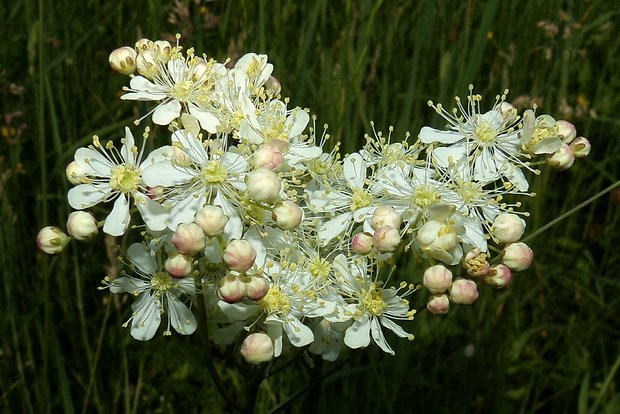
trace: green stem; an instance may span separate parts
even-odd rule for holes
[[[620,185],[620,179],[614,183],[588,199],[574,207],[545,225],[541,227],[534,232],[523,239],[522,241],[526,242],[534,238],[556,224],[578,211],[589,204],[595,201],[602,196],[607,193],[611,191]]]
[[[196,290],[196,305],[198,308],[197,314],[198,322],[198,326],[203,344],[204,353],[206,354],[205,361],[209,373],[219,393],[229,406],[238,409],[238,406],[235,400],[228,394],[222,381],[213,362],[211,348],[211,344],[209,336],[209,331],[203,286],[200,273],[196,272],[194,275],[194,283]]]

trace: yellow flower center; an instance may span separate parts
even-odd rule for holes
[[[416,188],[415,194],[413,196],[413,204],[414,204],[421,209],[425,209],[436,203],[440,200],[440,196],[434,188],[425,185],[421,185]]]
[[[270,314],[278,312],[285,313],[285,314],[289,312],[291,308],[291,305],[286,293],[281,291],[279,286],[275,286],[271,287],[266,296],[262,298],[259,302],[259,304],[264,313]]]
[[[466,204],[470,204],[474,201],[482,199],[484,193],[481,188],[479,184],[472,182],[462,182],[457,190],[459,194],[463,199]]]
[[[174,84],[170,89],[168,93],[169,96],[178,100],[182,102],[187,100],[193,92],[194,88],[194,83],[189,80],[184,80],[184,81]]]
[[[350,206],[351,211],[355,211],[361,208],[367,207],[371,204],[372,200],[372,196],[367,190],[359,188],[355,188],[353,192],[351,200],[351,208]]]
[[[160,295],[165,292],[175,287],[175,284],[172,278],[168,273],[164,272],[158,272],[151,278],[151,285],[154,290],[156,295]]]
[[[205,183],[210,184],[220,184],[224,182],[227,178],[228,174],[228,170],[217,161],[215,160],[210,160],[202,169],[202,177]]]
[[[110,183],[111,188],[116,191],[120,191],[124,193],[131,193],[137,190],[141,180],[140,177],[140,170],[136,167],[124,164],[112,168],[111,172]]]
[[[475,135],[478,142],[482,144],[488,144],[493,142],[497,138],[498,132],[495,128],[490,125],[487,121],[481,121],[476,125],[475,130]]]
[[[323,258],[315,257],[310,261],[308,269],[312,276],[318,279],[323,279],[327,278],[332,267],[330,262]]]
[[[388,308],[387,302],[385,303],[383,295],[383,290],[381,287],[377,287],[375,283],[371,283],[370,288],[365,294],[361,302],[362,306],[370,313],[375,316],[379,316],[383,314]]]

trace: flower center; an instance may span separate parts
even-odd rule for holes
[[[140,177],[140,171],[138,168],[124,164],[112,168],[111,172],[110,183],[111,188],[116,191],[120,191],[124,193],[131,193],[137,190],[141,180]]]
[[[202,177],[205,183],[210,184],[219,184],[223,183],[226,179],[228,175],[228,170],[217,161],[215,160],[210,160],[202,169]]]
[[[457,191],[462,198],[465,204],[470,204],[475,201],[482,199],[484,193],[481,189],[479,184],[472,182],[463,182],[457,190]]]
[[[371,204],[372,200],[372,196],[367,190],[359,188],[353,189],[353,194],[351,200],[351,208],[350,206],[351,211],[355,211],[361,208],[367,207]]]
[[[498,132],[495,128],[490,125],[487,121],[482,121],[476,125],[475,130],[475,135],[479,144],[488,144],[493,142],[497,138]]]
[[[279,312],[286,314],[290,311],[291,305],[286,293],[281,291],[279,285],[271,287],[266,296],[259,301],[259,305],[263,311],[268,314]]]
[[[425,209],[438,202],[441,198],[439,194],[437,194],[436,190],[431,187],[425,185],[421,185],[417,187],[412,202],[421,209]]]
[[[193,92],[194,88],[194,83],[189,80],[185,80],[175,84],[170,87],[168,94],[171,97],[183,102],[187,100]]]
[[[156,295],[160,295],[165,292],[175,287],[175,284],[171,276],[165,272],[156,272],[151,281],[151,286],[155,291]]]
[[[371,283],[369,291],[365,293],[364,297],[362,299],[361,303],[364,308],[370,313],[375,316],[380,316],[387,310],[388,306],[384,301],[383,292],[382,288],[376,286],[375,283]]]
[[[312,276],[318,279],[323,279],[327,278],[332,267],[329,261],[323,258],[315,257],[310,263],[309,267],[309,271]]]

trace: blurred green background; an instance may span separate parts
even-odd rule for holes
[[[96,290],[102,277],[116,267],[114,240],[101,238],[90,244],[72,243],[64,255],[48,257],[36,252],[35,235],[43,225],[64,225],[68,212],[64,169],[77,147],[88,144],[93,134],[118,139],[124,127],[147,109],[118,99],[128,79],[109,70],[107,58],[111,50],[143,37],[171,39],[181,32],[183,45],[220,60],[250,51],[268,54],[291,104],[309,107],[340,141],[345,152],[359,148],[371,120],[384,132],[393,124],[395,137],[416,136],[422,125],[444,126],[426,103],[430,98],[450,106],[455,95],[466,96],[468,83],[474,83],[489,109],[496,94],[510,87],[509,100],[522,109],[537,103],[540,112],[571,121],[593,144],[592,154],[563,174],[545,169],[531,185],[538,196],[527,201],[529,233],[620,179],[620,47],[618,2],[614,0],[465,1],[314,1],[94,0],[22,1],[0,4],[0,270],[0,413],[217,413],[226,410],[200,358],[201,348],[198,336],[162,338],[139,344],[120,325],[130,316],[129,299]],[[347,354],[338,364],[319,363],[313,374],[302,358],[292,363],[289,369],[271,376],[260,389],[257,412],[269,412],[279,406],[281,412],[389,413],[396,412],[451,413],[620,413],[619,375],[620,357],[620,191],[613,190],[531,241],[536,257],[533,268],[516,276],[510,290],[499,292],[485,289],[475,306],[456,308],[444,319],[424,313],[404,327],[418,337],[413,343],[388,337],[398,355],[391,357],[374,348]],[[225,349],[216,349],[217,366],[232,388],[241,385]],[[307,389],[319,369],[327,376],[321,385]],[[416,271],[414,262],[399,269],[404,278]]]

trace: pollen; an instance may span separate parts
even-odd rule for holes
[[[140,174],[140,170],[136,167],[125,164],[121,164],[111,169],[110,186],[113,190],[125,193],[131,193],[137,190],[141,181]]]
[[[210,160],[202,169],[202,178],[206,184],[220,184],[224,182],[227,178],[228,174],[228,170],[216,160]]]

